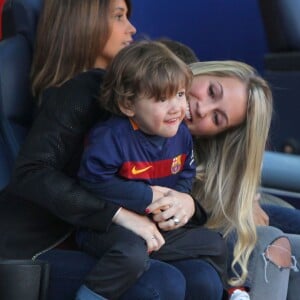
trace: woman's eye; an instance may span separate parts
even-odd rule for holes
[[[124,15],[122,14],[118,14],[120,15],[116,15],[115,18],[115,19],[120,20],[122,19]]]
[[[180,97],[184,97],[185,96],[185,92],[183,91],[181,91],[177,93],[177,96]]]
[[[213,115],[213,121],[216,126],[219,126],[219,122],[220,124],[219,119],[218,113],[214,112]]]
[[[213,99],[215,97],[215,93],[214,88],[211,84],[209,87],[209,92],[208,90],[209,93],[209,97],[210,95]]]

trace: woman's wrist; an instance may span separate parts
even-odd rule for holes
[[[122,209],[122,207],[120,207],[116,212],[112,219],[112,222],[118,224],[118,218]]]
[[[207,214],[204,209],[201,205],[199,201],[193,197],[194,207],[195,208],[194,213],[192,217],[192,218],[196,220],[202,224],[204,224],[207,220]]]

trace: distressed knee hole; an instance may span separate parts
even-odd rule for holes
[[[281,237],[277,239],[274,242],[267,246],[267,247],[264,253],[262,253],[263,258],[265,263],[265,281],[268,282],[267,275],[267,270],[268,264],[269,262],[278,267],[280,270],[285,269],[292,269],[297,272],[298,272],[297,263],[296,258],[292,255],[291,250],[291,245],[289,241],[286,237]]]
[[[288,268],[290,267],[292,262],[291,247],[290,243],[288,239],[284,237],[281,237],[276,240],[266,248],[265,253],[266,258],[270,261],[276,265],[281,268]]]

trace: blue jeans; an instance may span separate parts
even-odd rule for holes
[[[134,299],[153,300],[165,300],[174,299],[178,300],[182,299],[191,300],[218,300],[222,299],[223,293],[223,287],[218,274],[211,265],[204,261],[200,260],[187,260],[175,262],[169,265],[160,261],[151,260],[150,269],[144,272],[144,273],[132,287],[121,296],[120,300],[130,300]],[[102,297],[96,298],[91,297],[91,299],[102,299]]]
[[[269,217],[269,221],[270,223],[269,225],[280,229],[281,230],[285,233],[296,234],[300,234],[300,210],[298,209],[289,208],[270,204],[263,204],[262,207]]]
[[[135,299],[150,300],[168,300],[172,299],[181,300],[191,300],[195,299],[200,300],[218,300],[222,299],[222,293],[223,289],[221,281],[214,268],[207,263],[201,260],[190,260],[180,261],[169,264],[159,261],[150,259],[150,268],[138,279],[136,283],[123,294],[120,300],[131,300]],[[51,269],[49,289],[49,300],[74,300],[76,292],[83,283],[85,277],[93,266],[98,260],[80,251],[60,250],[55,249],[42,254],[39,259],[47,261],[51,264]]]
[[[97,260],[84,252],[67,250],[53,249],[39,256],[39,259],[49,262],[51,266],[48,297],[49,300],[74,300],[77,291],[84,282],[85,278],[91,269],[96,264]],[[184,300],[186,287],[184,275],[179,270],[172,266],[162,262],[154,260],[150,260],[150,267],[137,281],[132,287],[128,289],[120,299],[125,300],[141,299],[145,300],[172,299]]]
[[[200,227],[193,226],[179,229],[173,232],[167,232],[166,243],[160,250],[151,254],[152,262],[155,261],[165,268],[169,268],[167,277],[160,271],[152,271],[147,250],[145,241],[131,231],[121,226],[112,225],[109,232],[102,233],[91,230],[81,229],[76,232],[76,241],[81,250],[98,259],[98,260],[85,278],[85,285],[92,291],[105,298],[112,299],[119,299],[125,297],[124,299],[136,299],[136,290],[131,294],[130,289],[142,285],[144,289],[156,282],[157,288],[153,290],[152,298],[146,297],[141,297],[137,299],[194,299],[217,300],[222,298],[223,290],[220,277],[212,265],[198,257],[203,253],[203,257],[211,256],[212,263],[216,264],[222,274],[226,251],[224,241],[219,234]],[[169,272],[177,271],[176,275],[169,276]],[[176,291],[184,286],[188,287],[182,291]],[[174,262],[177,269],[169,265]],[[182,275],[178,283],[178,273]],[[130,297],[125,296],[130,292]],[[170,286],[166,287],[166,281]],[[161,265],[163,260],[165,264]]]
[[[198,259],[193,259],[189,260],[185,260],[172,262],[172,265],[176,267],[182,273],[185,278],[186,284],[186,291],[185,300],[218,300],[222,299],[223,295],[223,285],[217,272],[210,264],[205,261]],[[174,299],[179,299],[177,298],[171,298]]]
[[[121,300],[131,300],[135,299],[150,300],[168,300],[172,299],[181,300],[221,300],[223,295],[223,286],[219,276],[215,269],[208,263],[199,259],[176,261],[170,264],[155,260],[151,260],[151,266],[138,280],[135,285],[130,288],[121,298]]]

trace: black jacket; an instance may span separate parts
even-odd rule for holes
[[[81,74],[67,82],[60,87],[47,89],[42,96],[42,103],[32,128],[20,152],[16,163],[11,182],[8,187],[0,196],[0,257],[9,258],[29,258],[40,252],[50,249],[65,239],[75,226],[85,227],[101,231],[107,230],[118,207],[114,204],[97,198],[82,188],[78,183],[76,175],[79,164],[86,132],[97,120],[105,118],[106,114],[100,111],[97,99],[104,72],[98,68]],[[202,211],[198,208],[199,217],[203,216]]]

